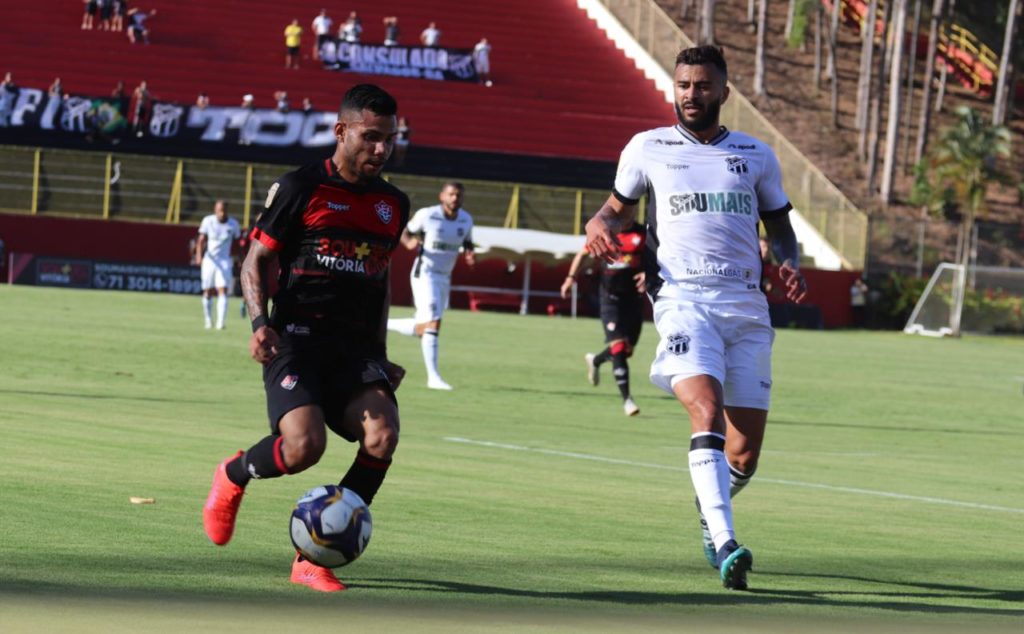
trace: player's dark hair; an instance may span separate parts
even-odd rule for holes
[[[465,188],[462,182],[453,180],[449,180],[444,183],[442,187],[442,191],[449,187],[453,187],[457,189],[461,192],[465,192]]]
[[[391,95],[375,84],[358,84],[349,89],[345,94],[341,103],[340,112],[369,110],[377,115],[392,116],[397,113],[397,102]]]
[[[709,45],[704,45],[681,50],[676,59],[676,65],[703,65],[708,64],[712,65],[721,72],[724,78],[728,79],[727,65],[722,52],[720,48]]]

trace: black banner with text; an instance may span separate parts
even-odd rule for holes
[[[372,44],[350,43],[335,38],[322,44],[320,48],[321,61],[326,69],[341,71],[445,81],[477,82],[478,78],[471,49],[407,46],[388,46]]]
[[[69,288],[189,294],[198,294],[201,290],[200,269],[196,267],[155,264],[127,263],[43,256],[13,252],[10,256],[9,283]]]

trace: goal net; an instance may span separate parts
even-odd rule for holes
[[[990,334],[1024,334],[1024,269],[1015,268],[975,266],[970,267],[949,263],[943,263],[938,266],[917,303],[904,329],[905,333],[935,336],[955,336],[963,332]]]

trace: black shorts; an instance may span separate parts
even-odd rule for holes
[[[270,363],[264,366],[263,373],[269,421],[272,433],[279,433],[278,425],[283,416],[297,407],[316,404],[323,410],[326,423],[333,432],[352,442],[358,440],[342,429],[342,418],[348,402],[367,385],[381,386],[397,406],[397,400],[386,373],[378,361],[360,356],[345,355],[327,338],[315,336],[292,336],[283,332],[278,348],[278,353]]]
[[[642,296],[635,292],[628,295],[617,295],[601,291],[600,315],[607,343],[616,340],[627,340],[631,347],[636,345],[639,339],[643,318]]]
[[[87,3],[86,2],[85,13],[91,15],[95,15],[97,10],[97,1],[93,0]]]
[[[331,39],[331,36],[328,34],[323,34],[321,35],[317,35],[317,45],[320,49],[325,43]]]
[[[293,55],[298,55],[300,51],[300,47],[287,47],[286,45],[286,47],[288,54]]]

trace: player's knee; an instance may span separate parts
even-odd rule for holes
[[[296,473],[302,471],[316,464],[322,456],[326,448],[326,438],[315,435],[303,435],[286,439],[282,446],[282,453],[290,473]]]
[[[629,342],[622,340],[613,341],[609,346],[609,350],[613,356],[618,356],[620,355],[624,358],[631,356],[632,350]]]
[[[376,458],[383,459],[388,459],[395,453],[399,439],[399,435],[397,427],[382,421],[382,424],[372,426],[365,434],[363,440],[363,450],[368,454]]]
[[[724,425],[721,404],[714,395],[702,394],[687,394],[679,399],[689,414],[694,430],[724,432]]]

